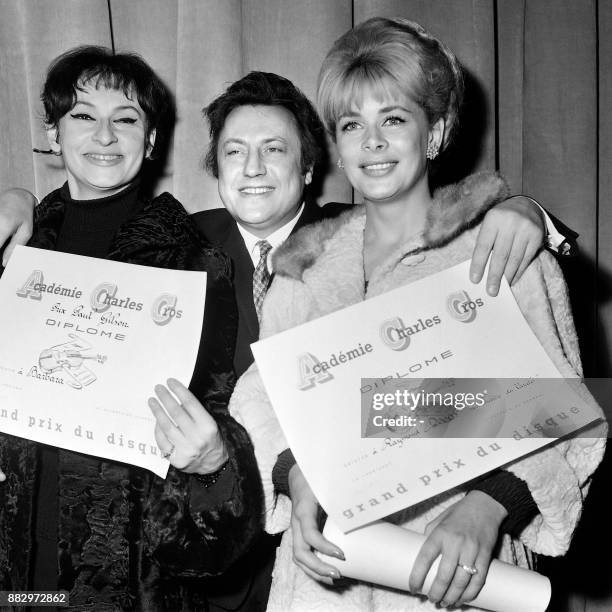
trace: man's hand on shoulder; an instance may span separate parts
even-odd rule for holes
[[[0,192],[0,248],[5,245],[2,261],[2,266],[6,265],[16,245],[25,245],[31,237],[33,229],[33,212],[37,202],[35,196],[25,189],[14,188]]]
[[[510,284],[517,281],[542,246],[546,228],[544,216],[532,199],[522,196],[513,196],[488,211],[482,222],[471,263],[470,276],[472,282],[477,283],[481,280],[490,255],[490,261],[487,279],[487,294],[494,296],[498,293],[503,274]]]

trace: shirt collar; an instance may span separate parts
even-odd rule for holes
[[[257,243],[263,239],[267,240],[272,247],[269,255],[267,261],[269,271],[272,272],[271,263],[271,255],[289,236],[297,223],[304,209],[305,205],[303,202],[297,213],[292,219],[269,235],[264,238],[256,236],[247,230],[237,222],[238,229],[245,243],[247,249],[255,267],[257,266],[260,258],[260,252]]]

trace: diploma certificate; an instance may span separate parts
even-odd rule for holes
[[[561,378],[558,371],[527,324],[506,282],[496,298],[486,295],[483,285],[472,285],[468,280],[468,261],[437,274],[294,328],[254,344],[253,350],[263,382],[288,443],[320,503],[340,529],[347,532],[450,489],[535,450],[601,417],[593,399],[575,391],[577,385],[560,379],[554,398],[543,395],[537,379]],[[473,378],[510,379],[502,393],[503,413],[492,396],[486,406],[471,414],[471,438],[449,427],[445,437],[395,436],[364,438],[361,406],[363,395],[395,388],[392,383],[399,378],[425,379]],[[498,417],[506,424],[487,432]],[[542,424],[549,423],[551,429],[542,437]],[[486,414],[487,428],[481,425]]]
[[[187,385],[192,376],[200,339],[204,308],[206,273],[166,270],[25,247],[17,247],[0,281],[0,431],[50,445],[143,467],[162,477],[166,476],[169,462],[162,458],[154,437],[155,420],[147,404],[147,398],[153,395],[155,386],[173,376]]]

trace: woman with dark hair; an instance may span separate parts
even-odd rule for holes
[[[194,374],[189,390],[176,380],[157,386],[149,404],[156,419],[155,434],[161,454],[172,463],[165,481],[142,469],[0,435],[0,464],[7,476],[0,488],[0,589],[10,591],[67,589],[71,606],[101,610],[202,610],[208,606],[202,577],[221,573],[240,556],[260,530],[258,513],[261,497],[252,449],[246,433],[226,412],[234,380],[232,364],[237,318],[228,257],[202,239],[180,203],[167,193],[150,200],[141,181],[144,160],[153,156],[167,138],[173,101],[164,84],[141,58],[132,54],[116,54],[101,47],[80,47],[63,54],[51,64],[42,93],[50,151],[63,157],[68,182],[45,197],[37,208],[31,246],[142,265],[207,272],[206,312]]]
[[[264,302],[261,332],[263,338],[409,283],[469,259],[484,212],[508,192],[503,179],[493,172],[473,175],[432,195],[429,186],[429,168],[455,132],[463,93],[462,71],[452,51],[418,25],[405,19],[372,18],[339,38],[325,59],[319,75],[318,102],[326,126],[337,145],[339,163],[353,187],[363,196],[364,206],[301,231],[281,247],[273,260],[276,276]],[[515,462],[479,480],[450,491],[394,515],[387,519],[427,536],[406,582],[413,593],[419,593],[432,563],[441,558],[436,575],[426,598],[357,582],[337,590],[328,588],[340,575],[335,567],[321,561],[315,551],[341,558],[343,552],[322,536],[317,527],[317,499],[291,455],[257,372],[253,367],[239,380],[229,409],[251,434],[266,494],[266,529],[272,533],[286,530],[277,558],[268,610],[432,610],[473,600],[482,588],[492,556],[527,567],[531,565],[533,554],[562,555],[567,551],[591,477],[602,456],[605,444],[605,426],[590,432],[592,437],[570,438]],[[511,288],[523,315],[563,377],[575,377],[581,374],[580,356],[564,282],[553,256],[542,251]]]

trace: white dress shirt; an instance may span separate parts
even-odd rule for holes
[[[305,204],[303,202],[296,215],[287,223],[264,238],[256,236],[247,230],[237,221],[237,227],[245,243],[247,249],[253,262],[254,267],[257,267],[260,259],[260,252],[257,243],[261,240],[267,240],[272,247],[267,259],[268,270],[272,274],[271,257],[275,251],[290,235],[304,209]]]

